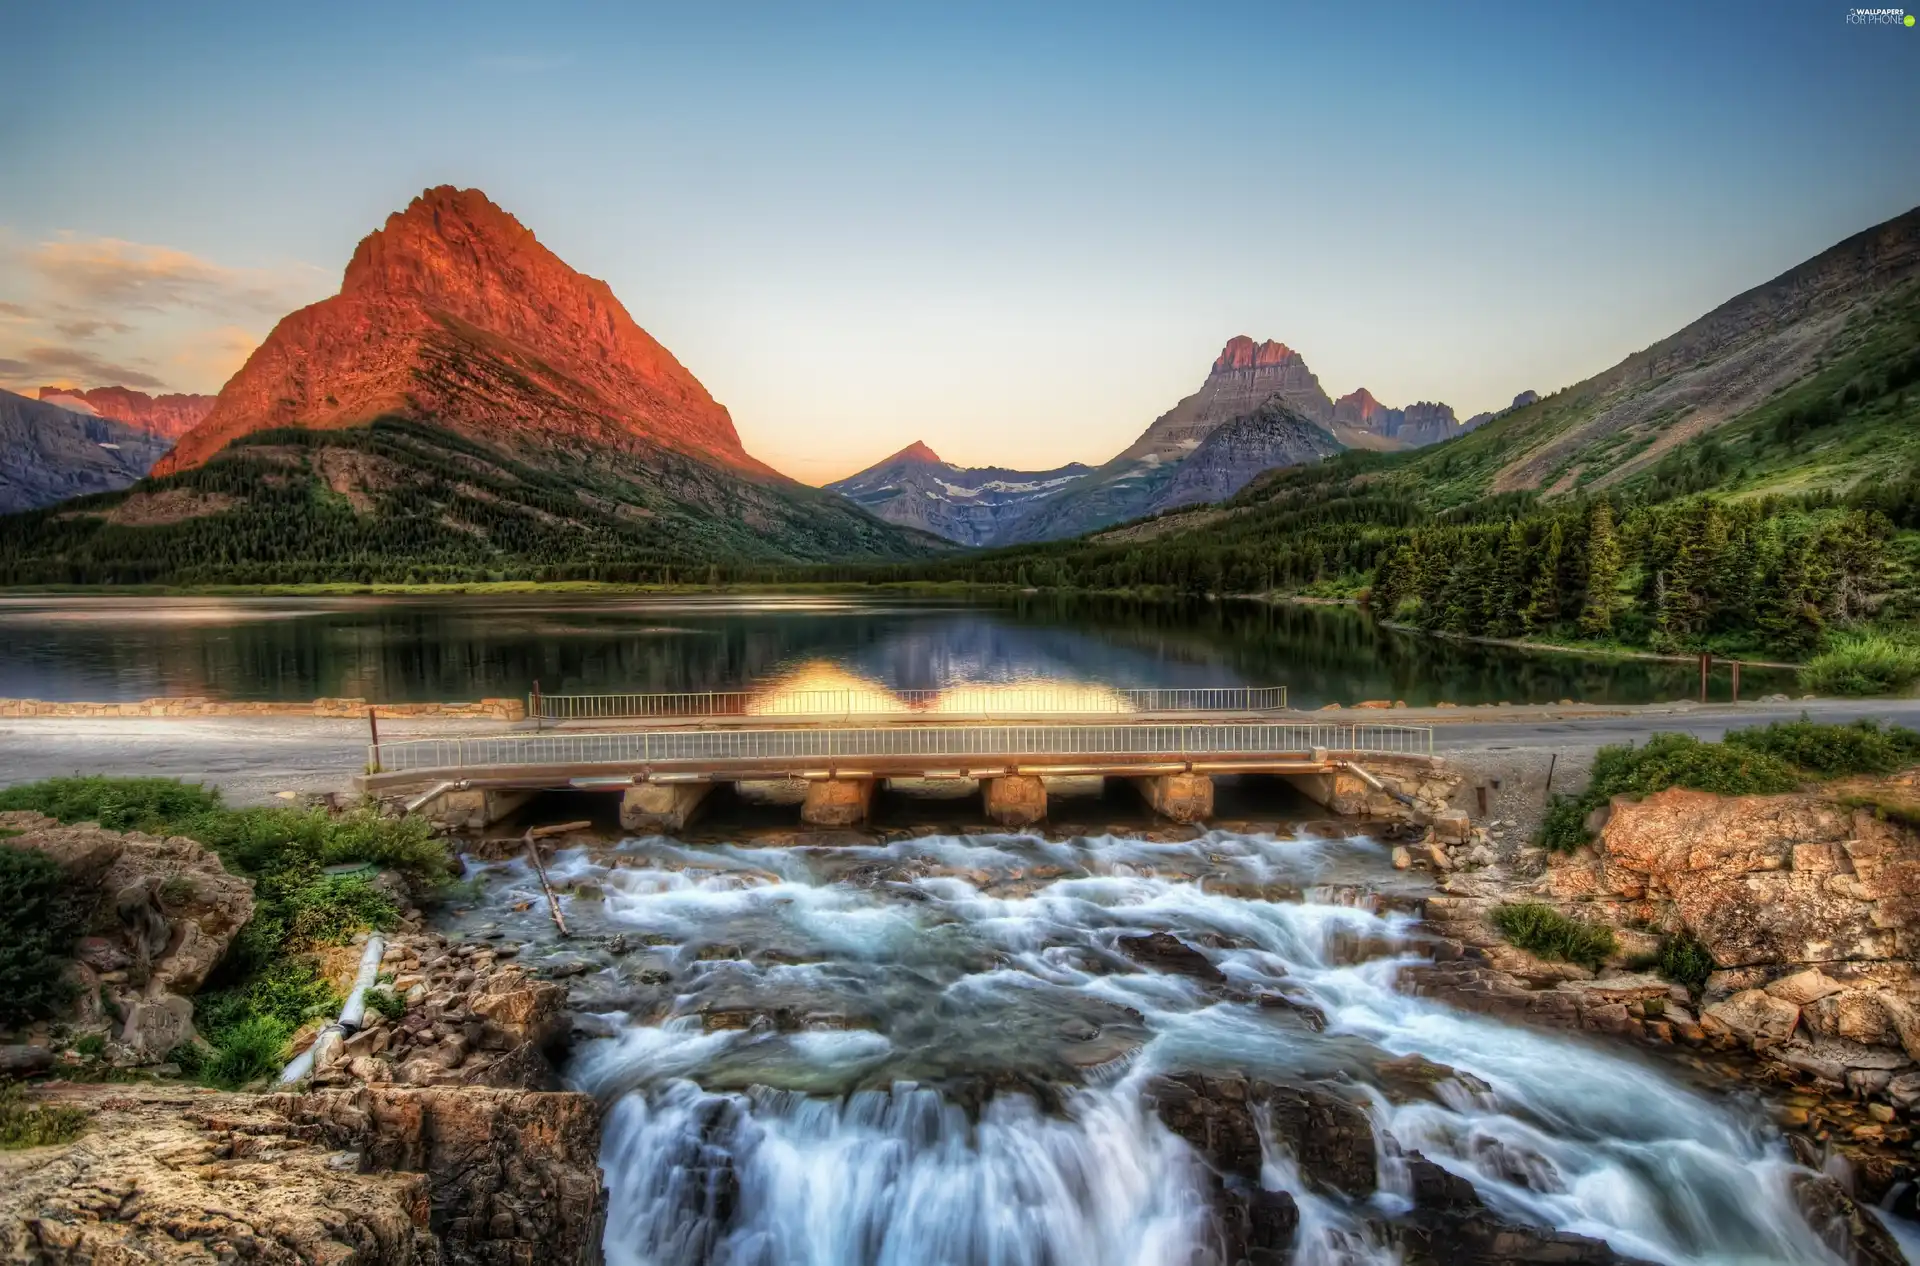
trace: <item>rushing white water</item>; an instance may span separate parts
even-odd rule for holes
[[[1838,1264],[1840,1260],[1796,1211],[1796,1166],[1757,1106],[1692,1089],[1652,1059],[1625,1048],[1502,1024],[1396,991],[1395,975],[1421,954],[1409,920],[1314,883],[1379,859],[1372,843],[1212,834],[1191,842],[932,837],[878,848],[687,850],[664,840],[634,841],[616,858],[560,857],[557,881],[597,880],[605,902],[573,901],[568,921],[647,939],[651,947],[603,972],[611,1037],[585,1044],[571,1075],[611,1101],[603,1159],[613,1196],[605,1247],[615,1266],[1192,1266],[1216,1260],[1205,1167],[1141,1102],[1146,1080],[1163,1071],[1239,1072],[1278,1083],[1332,1082],[1371,1106],[1383,1190],[1364,1203],[1312,1190],[1280,1143],[1266,1139],[1262,1186],[1293,1193],[1300,1210],[1296,1263],[1395,1263],[1387,1222],[1407,1207],[1404,1153],[1417,1150],[1470,1183],[1506,1219],[1598,1237],[1626,1256],[1677,1264]],[[1227,990],[1139,965],[1116,950],[1121,936],[1172,931],[1228,977]],[[1380,1067],[1412,1054],[1459,1071],[1428,1094],[1396,1093]],[[1322,1033],[1291,1010],[1243,1000],[1261,991],[1312,1004],[1326,1015]],[[502,905],[525,892],[510,873]]]

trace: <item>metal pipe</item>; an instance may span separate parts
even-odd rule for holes
[[[408,801],[403,808],[408,815],[413,814],[432,801],[458,785],[455,781],[442,781],[426,792]]]
[[[279,1074],[279,1084],[289,1084],[309,1078],[317,1066],[324,1064],[333,1047],[341,1043],[347,1033],[358,1031],[364,1019],[365,993],[376,980],[385,949],[385,939],[378,931],[369,935],[352,989],[337,1020],[324,1027],[309,1047],[291,1060]]]

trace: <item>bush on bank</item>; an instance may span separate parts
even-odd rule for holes
[[[186,1071],[207,1083],[236,1088],[279,1068],[293,1032],[310,1019],[332,1016],[343,1001],[305,952],[348,943],[358,931],[391,928],[401,913],[392,896],[364,874],[328,872],[347,863],[400,872],[412,891],[428,891],[448,878],[452,869],[448,851],[422,819],[384,817],[368,808],[335,815],[321,809],[225,807],[215,789],[158,778],[74,777],[0,790],[0,809],[33,809],[64,822],[97,821],[105,828],[190,837],[215,853],[229,871],[255,881],[255,911],[195,1002],[195,1024],[206,1045],[175,1052]],[[41,911],[25,922],[55,980],[78,928],[59,921],[51,906],[6,906]],[[59,871],[40,854],[0,848],[0,862],[23,873],[36,862]],[[18,935],[12,919],[0,944],[0,974],[6,970],[8,947]],[[0,869],[0,901],[6,897],[6,869]]]
[[[1920,638],[1884,631],[1834,633],[1829,639],[1826,648],[1806,663],[1799,676],[1803,688],[1816,693],[1851,696],[1871,696],[1906,693],[1920,682]]]
[[[1657,733],[1643,745],[1608,746],[1597,754],[1589,787],[1579,796],[1555,796],[1535,841],[1552,851],[1569,852],[1592,840],[1586,823],[1592,813],[1618,795],[1640,798],[1675,786],[1727,795],[1778,794],[1795,790],[1804,783],[1860,774],[1886,774],[1920,761],[1920,733],[1871,721],[1837,724],[1815,723],[1803,716],[1801,720],[1729,732],[1721,743],[1703,742],[1685,734]]]

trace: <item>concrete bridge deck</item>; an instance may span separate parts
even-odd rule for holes
[[[1201,821],[1212,813],[1212,775],[1254,773],[1287,777],[1311,797],[1341,812],[1379,797],[1409,803],[1433,768],[1431,729],[1422,726],[1231,721],[1176,723],[1042,724],[943,724],[673,729],[654,727],[593,733],[567,731],[380,743],[369,747],[364,789],[375,794],[409,796],[412,806],[479,827],[498,819],[535,791],[557,789],[619,792],[628,829],[677,830],[688,822],[714,784],[776,780],[807,783],[802,819],[815,825],[844,825],[864,819],[876,782],[883,779],[968,780],[979,782],[989,816],[1008,826],[1028,825],[1046,816],[1045,778],[1092,775],[1129,778],[1156,811],[1177,821]]]

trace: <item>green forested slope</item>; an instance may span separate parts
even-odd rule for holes
[[[368,427],[334,431],[291,429],[247,435],[208,464],[120,492],[70,501],[50,509],[0,519],[0,584],[253,583],[515,579],[656,581],[715,566],[775,565],[835,559],[909,559],[945,549],[945,542],[882,523],[841,499],[794,484],[745,478],[666,451],[544,446],[533,452],[506,452],[422,423],[385,419]]]

